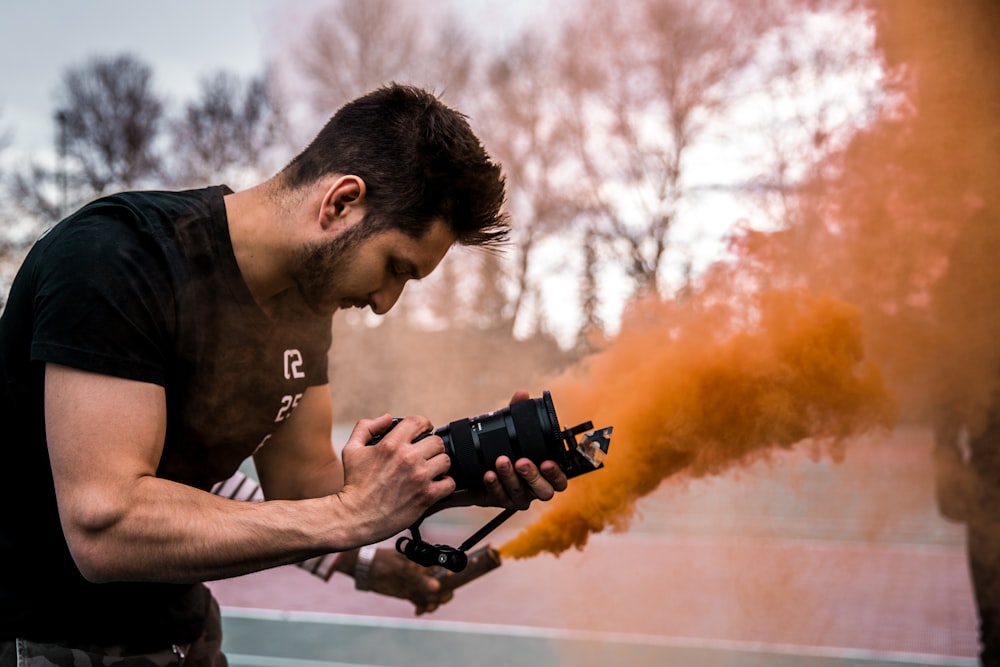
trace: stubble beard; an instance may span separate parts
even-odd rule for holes
[[[370,235],[363,219],[360,223],[345,230],[330,240],[301,247],[297,252],[294,261],[295,270],[292,279],[305,305],[313,312],[320,315],[330,315],[344,305],[344,297],[336,294],[337,285],[344,283],[349,271],[353,248]]]

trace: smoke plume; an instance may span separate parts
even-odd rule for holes
[[[652,300],[635,304],[613,344],[549,385],[561,421],[572,424],[589,418],[598,426],[613,425],[615,430],[604,469],[573,480],[569,489],[552,501],[542,518],[500,549],[505,556],[524,558],[546,550],[557,554],[571,547],[583,548],[590,533],[627,528],[638,500],[656,489],[663,480],[680,476],[697,477],[718,474],[738,464],[746,464],[806,440],[838,457],[845,439],[874,427],[891,425],[895,406],[876,366],[864,359],[860,318],[855,308],[831,298],[815,297],[799,292],[773,292],[760,297],[747,317],[754,323],[734,330],[732,310],[719,304],[703,307]]]
[[[666,479],[717,474],[804,441],[837,457],[847,439],[870,428],[892,424],[895,410],[910,420],[940,421],[942,413],[975,437],[1000,403],[1000,223],[1000,122],[1000,60],[997,56],[1000,5],[990,0],[915,3],[904,0],[871,0],[887,84],[900,101],[816,169],[816,176],[800,187],[785,228],[772,232],[748,232],[734,239],[740,259],[729,275],[774,290],[743,316],[724,306],[734,291],[704,289],[699,300],[684,304],[648,302],[635,305],[617,340],[582,367],[549,384],[561,419],[567,424],[586,419],[616,427],[605,469],[575,480],[539,520],[501,549],[507,556],[520,557],[584,546],[590,533],[627,527],[638,501]],[[1000,460],[995,443],[985,443],[991,461]]]

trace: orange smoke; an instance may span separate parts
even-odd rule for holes
[[[590,533],[627,528],[638,500],[656,489],[663,480],[679,475],[695,477],[722,473],[735,464],[744,464],[808,439],[837,455],[844,439],[877,426],[891,426],[895,407],[875,365],[864,361],[860,318],[855,308],[833,299],[786,292],[762,296],[754,311],[756,323],[735,334],[725,334],[729,317],[718,312],[654,300],[638,303],[626,319],[615,342],[581,366],[549,384],[561,422],[572,423],[590,418],[597,426],[614,425],[614,434],[604,469],[573,480],[568,490],[557,497],[540,519],[500,549],[506,557],[525,558],[546,550],[557,554],[571,547],[583,548]]]

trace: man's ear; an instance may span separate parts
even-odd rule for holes
[[[319,214],[319,221],[322,229],[327,230],[345,222],[352,211],[364,206],[366,187],[364,180],[356,175],[342,175],[329,182],[322,199]]]

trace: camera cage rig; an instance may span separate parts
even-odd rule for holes
[[[613,426],[595,430],[591,421],[587,421],[552,433],[558,446],[558,451],[547,450],[546,454],[557,463],[568,479],[602,468],[603,461],[608,451]],[[519,511],[514,508],[506,508],[458,546],[428,543],[421,538],[419,530],[423,520],[429,515],[424,515],[409,528],[410,536],[402,536],[397,539],[395,548],[412,561],[425,567],[440,566],[452,572],[461,572],[468,564],[467,552],[485,537]],[[558,422],[550,393],[544,390],[541,404],[553,428],[558,428]],[[490,413],[482,418],[491,417],[497,413]]]

